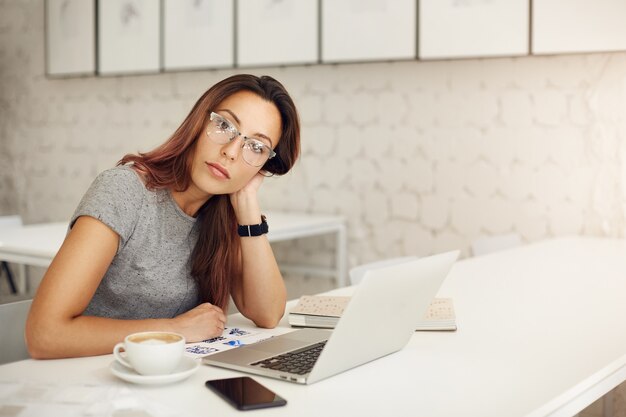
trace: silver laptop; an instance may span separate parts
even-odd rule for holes
[[[216,366],[303,384],[311,384],[402,349],[414,333],[417,323],[424,315],[428,307],[458,256],[457,250],[391,266],[368,271],[355,291],[334,330],[301,329],[254,344],[214,354],[203,359],[203,363]]]

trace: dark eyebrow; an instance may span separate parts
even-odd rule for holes
[[[218,109],[215,111],[223,111],[228,113],[234,118],[238,125],[239,123],[240,125],[240,121],[239,119],[231,110],[225,109]]]
[[[257,137],[263,139],[267,139],[265,140],[269,141],[270,145],[272,145],[271,147],[273,147],[273,144],[272,140],[270,138],[263,134],[259,132],[254,134],[254,137]]]
[[[235,113],[228,109],[218,109],[215,111],[223,111],[228,113],[235,121],[239,126],[241,124],[240,120],[236,115]],[[252,136],[268,140],[272,146],[273,148],[273,142],[269,137],[262,133],[258,132]]]

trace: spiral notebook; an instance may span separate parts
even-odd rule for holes
[[[344,296],[313,296],[305,295],[300,298],[295,308],[289,313],[288,320],[290,325],[296,327],[334,328],[345,308],[350,301],[350,297]],[[418,321],[416,327],[416,331],[455,331],[457,328],[452,298],[435,298],[431,303],[423,319]]]

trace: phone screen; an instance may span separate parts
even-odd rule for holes
[[[279,396],[250,377],[237,377],[228,379],[212,380],[206,381],[205,385],[217,393],[238,409],[245,410],[281,406],[287,404],[286,400]]]

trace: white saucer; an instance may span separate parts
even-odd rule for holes
[[[188,377],[196,371],[200,367],[200,362],[190,357],[184,356],[176,369],[172,373],[164,375],[155,375],[151,376],[141,375],[115,361],[110,364],[110,371],[116,376],[125,381],[137,384],[145,384],[149,385],[164,384],[170,383],[182,380]]]

